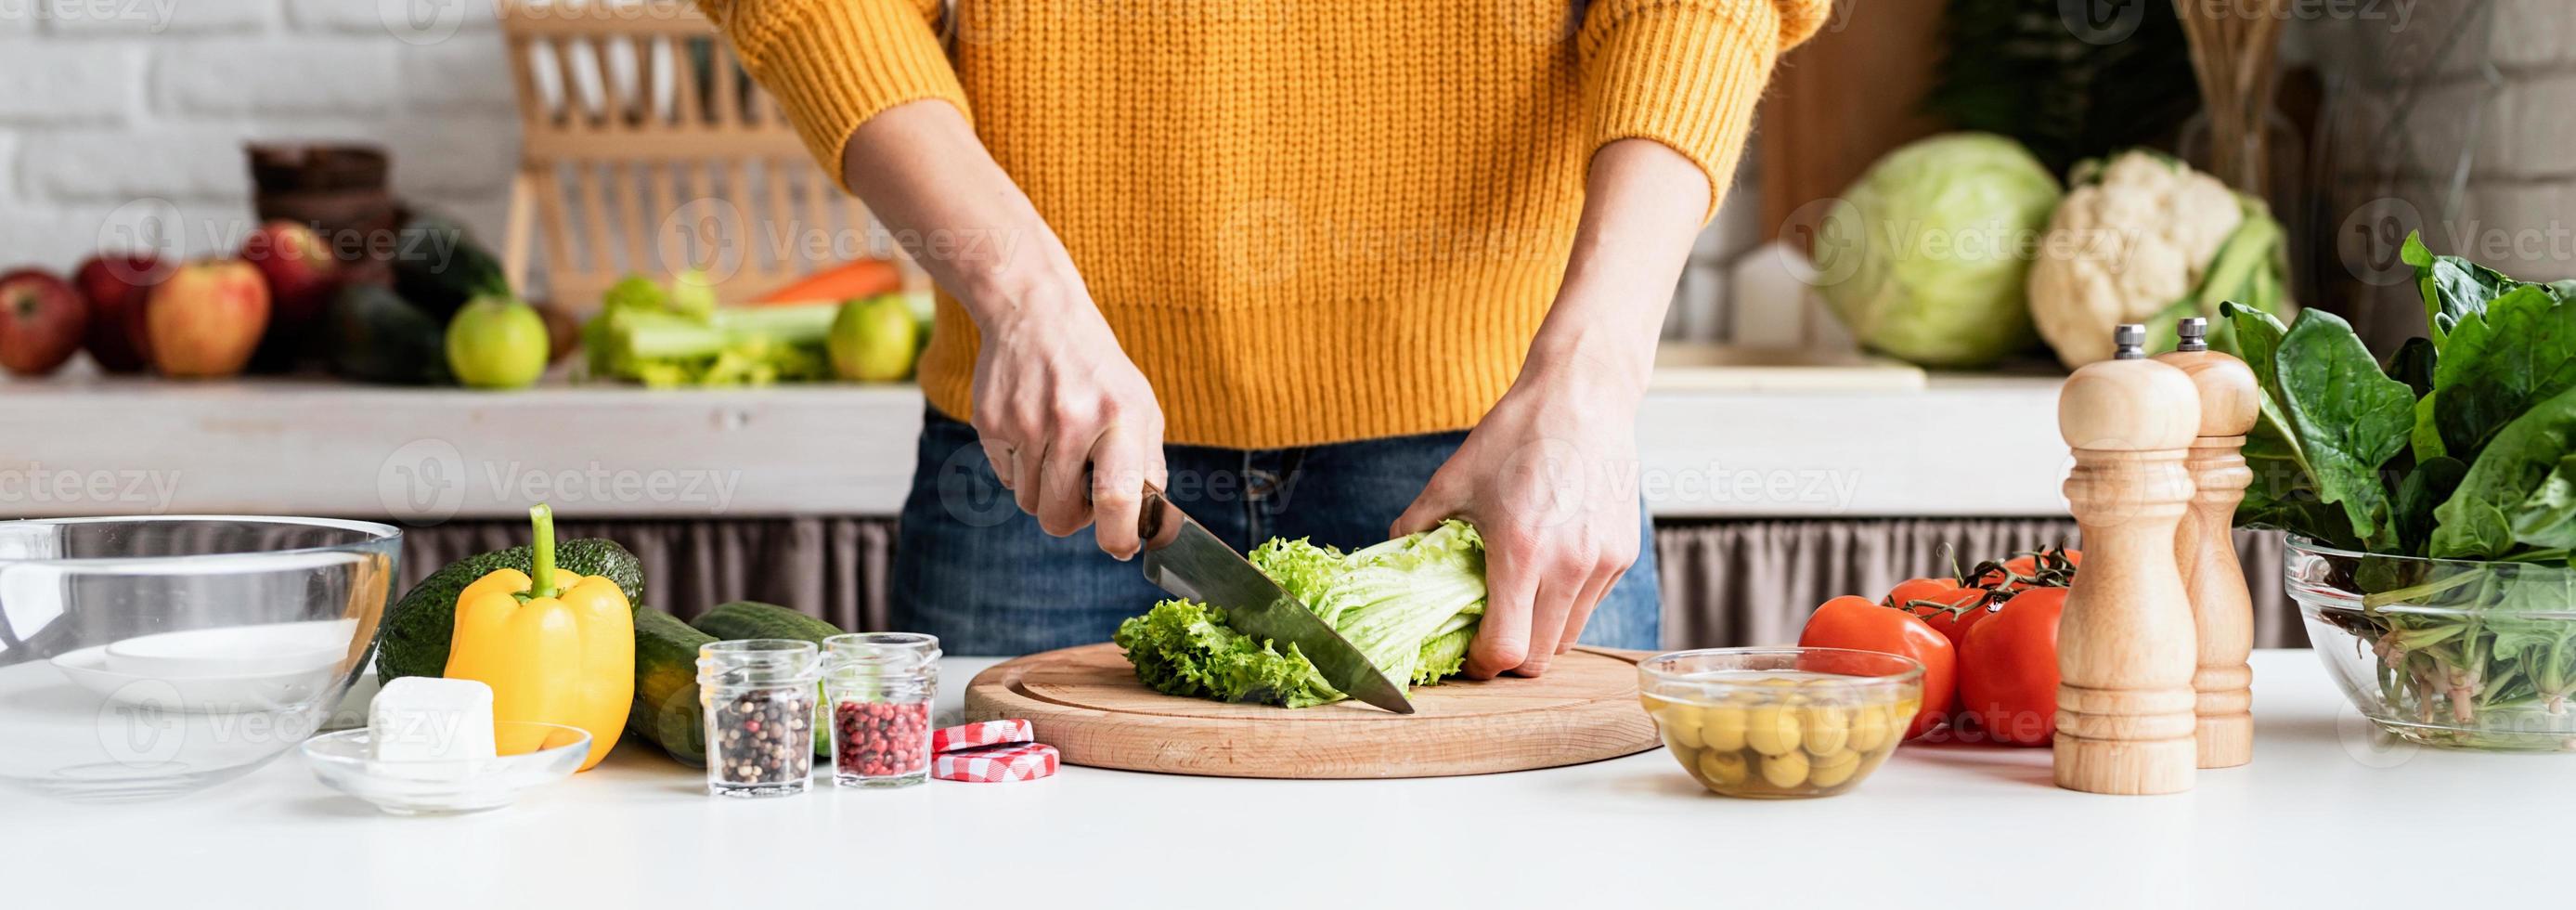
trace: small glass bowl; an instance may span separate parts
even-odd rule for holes
[[[1757,798],[1804,798],[1836,795],[1854,788],[1893,753],[1921,705],[1923,666],[1911,658],[1875,652],[1825,648],[1732,648],[1673,652],[1640,661],[1640,697],[1677,762],[1709,791],[1727,796]]]
[[[496,721],[497,740],[508,741],[515,737],[542,738],[541,749],[487,760],[375,761],[369,730],[359,729],[312,737],[300,748],[307,763],[324,784],[395,815],[416,815],[476,812],[508,806],[528,789],[562,780],[578,770],[588,755],[592,739],[587,731],[574,726],[520,721]]]

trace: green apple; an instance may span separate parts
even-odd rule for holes
[[[455,376],[465,385],[478,388],[509,389],[529,387],[541,377],[548,363],[549,337],[543,317],[530,305],[509,296],[487,294],[475,297],[454,316],[447,329],[445,344],[447,360]]]
[[[908,378],[912,373],[922,329],[911,307],[900,294],[882,294],[848,301],[839,310],[829,330],[826,344],[836,373],[841,379],[874,382],[893,382]]]

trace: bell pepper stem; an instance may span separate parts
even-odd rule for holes
[[[541,502],[529,510],[534,529],[530,598],[551,598],[559,594],[554,585],[555,557],[555,535],[550,506]]]

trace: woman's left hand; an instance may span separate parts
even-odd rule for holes
[[[1652,139],[1621,139],[1598,149],[1588,170],[1585,209],[1573,243],[1565,277],[1516,380],[1391,529],[1397,535],[1427,529],[1446,517],[1463,517],[1478,529],[1487,546],[1487,608],[1465,669],[1479,679],[1510,672],[1536,677],[1576,641],[1593,609],[1637,557],[1641,543],[1635,418],[1648,380],[1665,308],[1711,200],[1710,183],[1696,163]]]
[[[1593,372],[1577,362],[1546,366],[1534,363],[1429,482],[1391,530],[1396,536],[1428,529],[1444,518],[1461,517],[1478,529],[1486,545],[1488,600],[1485,615],[1465,666],[1470,677],[1488,678],[1507,672],[1536,677],[1575,642],[1595,606],[1636,559],[1641,545],[1635,428],[1637,393],[1586,377]]]

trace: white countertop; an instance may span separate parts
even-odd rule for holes
[[[741,802],[704,796],[701,775],[641,746],[623,747],[600,768],[496,813],[442,818],[393,818],[323,788],[291,754],[243,780],[171,802],[77,806],[0,790],[0,905],[15,907],[616,907],[1372,908],[1691,907],[2470,907],[2517,896],[2539,906],[2566,899],[2559,859],[2576,806],[2576,756],[2505,756],[2379,746],[2307,652],[2256,654],[2257,757],[2251,767],[2202,773],[2195,792],[2169,797],[2100,797],[2053,788],[2045,750],[1908,747],[1854,793],[1821,801],[1759,802],[1707,796],[1662,752],[1556,770],[1462,778],[1385,781],[1260,781],[1162,776],[1069,767],[1048,781],[991,785],[938,782],[898,791],[838,791],[826,782],[806,796]],[[948,710],[964,680],[990,660],[950,659]]]
[[[244,513],[379,517],[426,524],[457,517],[518,517],[533,500],[550,500],[561,514],[589,517],[767,517],[805,515],[894,515],[909,487],[923,403],[912,386],[787,386],[759,389],[653,390],[623,386],[549,386],[509,393],[368,386],[320,380],[264,379],[195,383],[82,374],[0,384],[0,518],[153,513]],[[2069,460],[2053,425],[2058,376],[1933,375],[1921,388],[1700,387],[1667,375],[1650,392],[1639,421],[1640,489],[1654,515],[1668,517],[2064,516],[2058,485]]]

